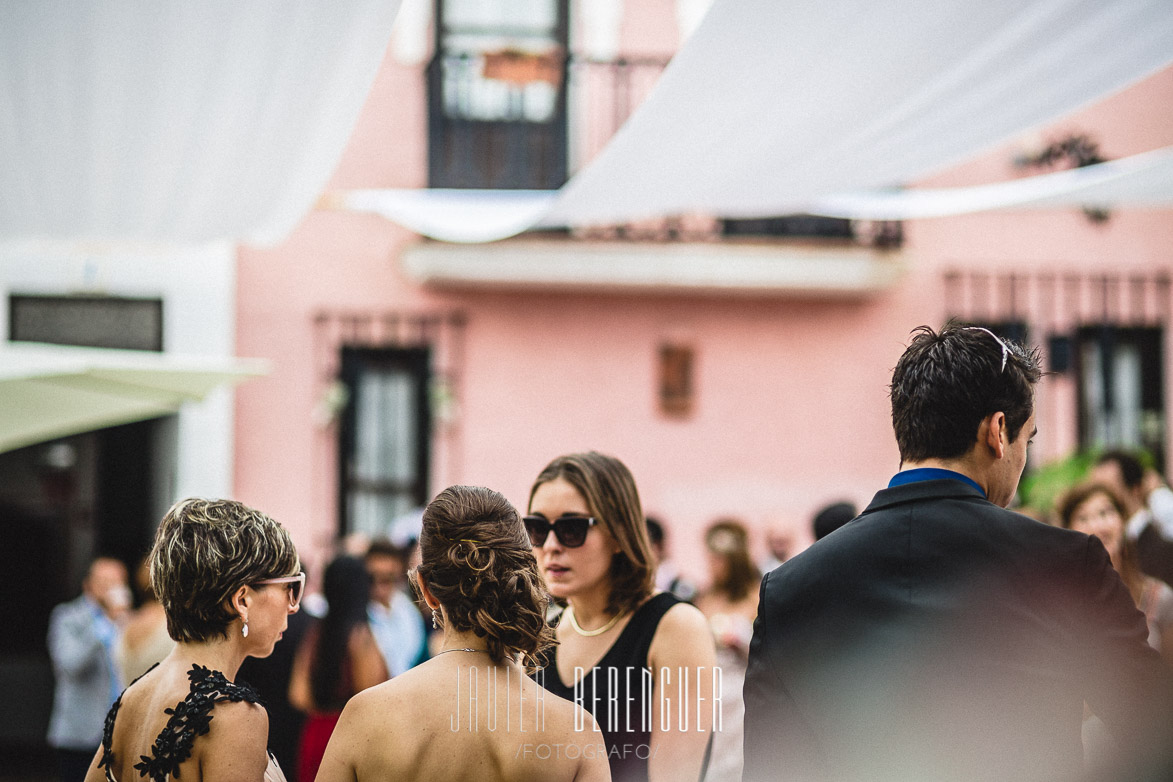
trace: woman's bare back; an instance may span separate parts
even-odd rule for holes
[[[178,778],[188,781],[217,777],[228,772],[241,779],[263,779],[268,762],[266,749],[268,728],[267,716],[252,690],[227,681],[221,673],[197,666],[182,671],[184,664],[169,659],[153,669],[125,691],[111,712],[98,758],[87,773],[86,782],[103,782],[107,772],[118,782]]]
[[[318,782],[338,782],[343,779],[374,780],[390,779],[451,780],[475,779],[481,782],[542,780],[595,782],[610,779],[606,751],[593,718],[585,710],[542,689],[515,664],[489,665],[486,654],[455,651],[450,660],[440,656],[352,699],[342,717],[325,757]]]

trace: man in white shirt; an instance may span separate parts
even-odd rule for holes
[[[365,557],[365,563],[372,580],[371,600],[368,607],[368,616],[370,627],[390,673],[394,677],[406,671],[424,659],[426,647],[426,629],[421,615],[414,602],[404,591],[407,553],[384,538],[371,542]]]

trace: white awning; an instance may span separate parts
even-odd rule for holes
[[[262,361],[24,343],[0,344],[0,452],[74,434],[175,413],[185,402],[201,400],[217,387],[232,384],[267,373],[267,364]]]

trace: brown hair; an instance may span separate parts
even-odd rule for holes
[[[593,452],[560,456],[550,462],[539,475],[532,486],[529,501],[532,505],[534,493],[540,485],[559,478],[566,480],[582,495],[590,512],[608,531],[621,549],[612,558],[609,571],[610,583],[607,611],[613,613],[637,608],[654,590],[654,565],[646,524],[634,478],[626,466],[615,457]]]
[[[978,427],[984,418],[996,412],[1005,413],[1008,441],[1014,443],[1034,409],[1034,387],[1041,378],[1039,353],[978,327],[968,327],[951,320],[937,333],[927,326],[918,327],[893,372],[890,393],[893,426],[902,463],[937,458],[958,458],[976,444]]]
[[[546,623],[546,610],[549,603],[528,537],[516,509],[500,494],[484,487],[452,486],[442,491],[425,509],[420,540],[422,563],[408,575],[413,586],[420,592],[417,575],[423,577],[431,593],[443,605],[448,622],[456,631],[470,631],[487,640],[489,652],[495,663],[520,654],[527,669],[533,670],[541,653],[555,642],[553,629]]]
[[[1121,518],[1121,529],[1120,576],[1132,595],[1135,602],[1139,603],[1143,591],[1144,576],[1140,569],[1135,545],[1124,533],[1123,527],[1127,521],[1127,512],[1122,501],[1108,484],[1096,481],[1084,481],[1068,489],[1056,502],[1056,512],[1062,527],[1070,529],[1072,525],[1074,516],[1079,507],[1099,493],[1107,497]]]
[[[709,526],[705,535],[705,543],[708,550],[714,554],[723,558],[727,564],[727,571],[723,578],[714,582],[713,590],[725,595],[732,601],[743,600],[761,580],[761,574],[751,560],[748,545],[748,534],[744,525],[735,519],[719,519]]]
[[[261,512],[235,501],[191,498],[176,503],[167,512],[158,527],[149,557],[151,586],[165,609],[168,632],[172,639],[182,642],[203,642],[215,637],[226,637],[228,625],[238,617],[230,603],[231,596],[241,587],[265,579],[295,575],[300,569],[298,554],[287,531],[278,523]]]

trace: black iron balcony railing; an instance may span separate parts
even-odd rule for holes
[[[439,188],[555,189],[595,157],[651,90],[668,61],[658,58],[620,58],[607,61],[580,57],[506,51],[480,54],[440,55],[427,66],[429,186]],[[587,235],[634,239],[697,239],[769,237],[857,243],[880,247],[899,247],[903,236],[899,222],[864,223],[805,214],[750,220],[671,219],[632,226],[599,227]]]

